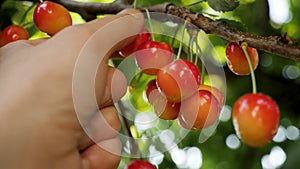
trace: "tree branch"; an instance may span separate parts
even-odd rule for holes
[[[119,12],[124,9],[128,8],[132,8],[133,7],[129,4],[125,3],[124,4],[122,0],[117,0],[112,3],[101,3],[85,2],[81,2],[69,0],[51,0],[64,6],[70,11],[76,12],[82,16],[82,18],[88,21],[95,19],[97,15],[102,14],[115,14]]]
[[[249,46],[267,52],[283,56],[296,61],[300,62],[300,46],[293,46],[290,39],[285,35],[281,37],[265,37],[257,36],[243,32],[237,30],[232,28],[228,27],[226,23],[212,20],[199,13],[196,13],[186,8],[174,6],[175,5],[170,5],[167,9],[167,13],[177,16],[184,19],[188,17],[191,19],[191,23],[195,25],[207,33],[214,34],[225,39],[229,41],[239,42],[247,42]]]
[[[160,12],[165,13],[176,16],[181,18],[186,19],[187,17],[191,19],[191,23],[195,25],[204,31],[209,34],[214,34],[225,39],[229,41],[240,42],[247,42],[250,46],[259,50],[271,53],[278,55],[300,62],[300,46],[293,46],[290,39],[286,36],[278,37],[265,37],[257,36],[243,32],[239,31],[228,26],[225,22],[215,21],[199,13],[194,12],[189,9],[183,7],[179,7],[169,3],[146,7],[150,12]],[[79,2],[68,0],[52,0],[63,5],[69,10],[75,12],[79,13],[82,17],[88,21],[95,18],[99,14],[115,14],[126,8],[131,8],[132,6],[128,4],[124,4],[122,0],[117,0],[112,3],[91,3]]]

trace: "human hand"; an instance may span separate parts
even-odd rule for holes
[[[118,15],[110,16],[81,25],[70,26],[48,40],[18,41],[0,48],[0,139],[0,164],[2,169],[14,169],[18,168],[27,169],[94,169],[117,168],[120,158],[121,144],[117,136],[120,125],[116,109],[113,104],[125,94],[127,82],[123,74],[116,69],[108,66],[107,62],[114,52],[129,44],[133,39],[128,37],[138,34],[143,26],[143,16],[136,10],[131,9],[120,12]]]

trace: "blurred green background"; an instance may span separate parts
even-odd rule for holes
[[[136,139],[139,147],[140,154],[154,164],[163,169],[186,168],[221,169],[273,169],[277,168],[294,169],[299,167],[300,143],[299,135],[300,119],[300,111],[299,107],[300,99],[300,63],[282,57],[259,51],[260,61],[259,67],[255,72],[257,80],[258,91],[269,95],[278,103],[281,112],[280,125],[278,132],[271,143],[259,148],[252,148],[240,142],[234,131],[231,119],[231,109],[235,101],[244,94],[251,92],[251,82],[250,76],[238,76],[229,71],[226,65],[225,52],[227,41],[214,35],[207,35],[202,32],[198,38],[201,46],[206,46],[203,52],[207,60],[217,67],[222,69],[225,80],[217,76],[210,76],[214,84],[226,94],[226,101],[218,124],[210,129],[202,131],[185,131],[174,121],[153,120],[155,117],[150,106],[143,97],[143,90],[146,84],[152,77],[142,75],[139,86],[131,93],[129,92],[123,100],[129,122],[131,132]],[[207,3],[196,0],[175,0],[171,1],[161,0],[136,0],[135,5],[140,6],[147,6],[167,2],[171,2],[179,6],[185,6],[214,19],[227,21],[229,25],[255,35],[266,36],[279,36],[285,33],[298,45],[300,41],[300,4],[298,0],[241,0],[239,5],[235,10],[225,13],[214,11]],[[48,37],[34,26],[32,17],[34,8],[38,1],[5,0],[1,2],[0,19],[0,30],[11,24],[22,25],[27,29],[32,39]],[[124,144],[123,157],[119,168],[123,168],[129,161],[130,148],[129,143],[125,136],[126,131],[124,125],[120,135]],[[163,31],[168,28],[168,32],[176,30],[173,26],[160,27],[161,23],[153,21],[153,29],[159,29]],[[120,64],[120,69],[125,70],[129,65],[133,65],[132,70],[136,74],[138,70],[134,67],[134,61],[130,61]],[[86,22],[77,14],[72,12],[73,23],[77,24]],[[157,40],[164,41],[171,43],[172,39],[156,34]],[[111,2],[114,0],[80,0],[86,2]],[[174,50],[178,49],[178,42],[174,41]],[[186,35],[185,40],[188,40]]]

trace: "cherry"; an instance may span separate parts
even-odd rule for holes
[[[250,93],[245,95],[238,99],[234,105],[232,114],[234,127],[238,135],[243,142],[250,146],[256,147],[264,145],[271,141],[275,134],[276,134],[279,123],[280,114],[279,109],[276,103],[269,96],[262,94],[254,94]]]
[[[230,42],[227,46],[226,48],[226,52],[227,64],[230,70],[234,73],[238,75],[246,75],[250,74],[250,70],[248,62],[244,53],[241,47],[241,46],[234,42]],[[257,68],[259,60],[258,53],[256,49],[255,48],[247,47],[247,51],[249,55],[252,65],[254,71]]]
[[[179,59],[181,60],[176,60],[164,67],[160,70],[159,71],[157,75],[157,83],[159,90],[161,90],[166,96],[169,101],[176,103],[181,101],[192,95],[196,92],[197,92],[199,84],[200,84],[200,74],[198,69],[196,65],[192,64],[194,63],[184,60]]]
[[[127,166],[125,169],[155,169],[157,168],[150,163],[150,162],[143,160],[133,160],[135,161],[131,161]]]
[[[156,75],[157,73],[160,69],[173,61],[173,55],[172,48],[166,43],[162,42],[162,43],[154,41],[149,41],[140,45],[137,49],[136,56],[136,60],[137,64],[142,71],[147,74],[152,75]]]
[[[206,90],[199,90],[199,91],[190,97],[183,101],[182,100],[180,112],[178,118],[179,122],[181,126],[187,129],[191,129],[194,130],[206,128],[212,125],[218,120],[221,108],[218,101],[212,93]]]
[[[51,36],[55,34],[64,28],[70,25],[72,25],[72,20],[68,10],[66,8],[59,4],[52,2],[48,1],[44,1],[44,2],[39,3],[36,7],[34,11],[34,22],[37,27],[38,28],[43,32],[44,32]]]
[[[180,107],[180,103],[173,103],[167,100],[165,95],[159,91],[156,84],[156,80],[153,80],[149,82],[146,89],[146,95],[150,104],[152,105],[156,114],[157,114],[159,118],[166,120],[172,120],[176,119],[179,113]]]
[[[3,46],[11,42],[19,40],[27,40],[29,37],[29,35],[27,31],[23,27],[15,25],[11,25],[7,27],[2,31],[0,41],[0,46]]]
[[[137,50],[138,46],[145,42],[147,42],[151,40],[151,38],[150,34],[147,29],[144,28],[134,41],[119,51],[119,54],[125,57],[129,56],[131,54]]]
[[[219,105],[222,106],[224,105],[224,97],[222,92],[217,88],[212,86],[202,84],[199,86],[199,90],[206,90],[212,93],[218,101]]]

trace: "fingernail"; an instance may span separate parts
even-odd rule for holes
[[[84,169],[89,169],[89,161],[87,159],[83,159],[81,162],[81,168]]]

